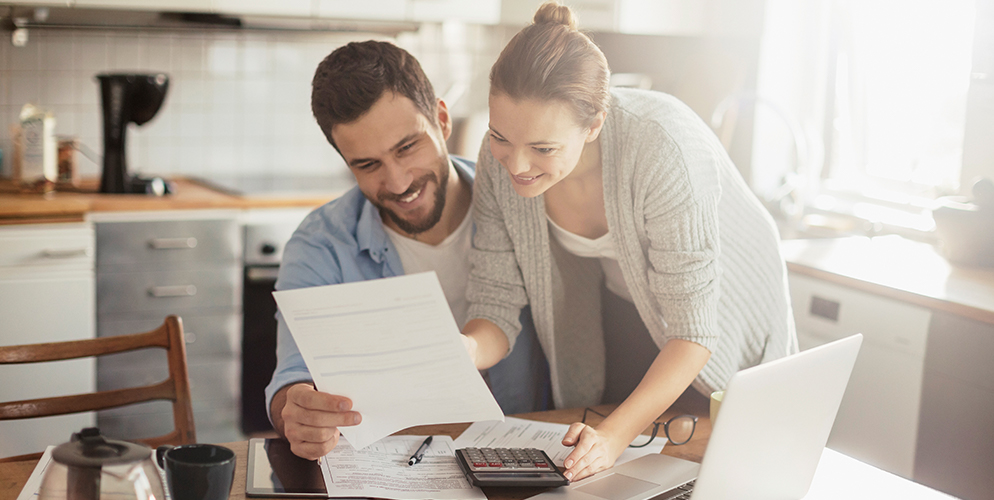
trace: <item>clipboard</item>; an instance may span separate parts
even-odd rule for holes
[[[304,459],[293,454],[288,441],[284,439],[273,439],[251,438],[249,442],[245,493],[249,497],[306,498],[328,498],[326,485],[318,462]]]

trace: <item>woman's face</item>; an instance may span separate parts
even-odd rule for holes
[[[592,127],[584,127],[578,123],[570,107],[559,101],[515,100],[504,94],[491,94],[489,98],[490,117],[489,130],[490,147],[492,154],[508,172],[517,193],[524,197],[534,197],[543,193],[574,171],[580,159],[585,144],[596,139],[603,121],[601,116]]]

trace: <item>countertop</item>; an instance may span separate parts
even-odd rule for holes
[[[94,179],[86,179],[79,187],[69,191],[56,191],[43,194],[20,194],[9,180],[0,180],[0,224],[18,224],[52,222],[72,222],[84,220],[87,213],[95,212],[206,209],[228,208],[233,209],[303,207],[316,207],[341,195],[343,191],[330,191],[326,193],[309,192],[301,195],[243,196],[229,194],[186,178],[172,178],[175,193],[161,197],[145,195],[119,194],[111,195],[97,193],[98,181]]]
[[[994,325],[994,268],[960,266],[949,262],[931,245],[891,235],[871,238],[864,237],[788,240],[782,241],[781,248],[790,271],[935,310],[943,311]]]

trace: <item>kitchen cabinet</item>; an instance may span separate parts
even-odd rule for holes
[[[417,22],[439,22],[454,19],[469,23],[480,24],[496,24],[500,21],[501,4],[500,0],[475,0],[471,2],[460,0],[410,0],[410,16],[409,20]]]
[[[876,380],[859,403],[865,403],[867,422],[884,428],[877,444],[883,445],[882,439],[894,439],[903,457],[879,455],[875,449],[870,457],[884,457],[881,467],[961,498],[994,498],[994,480],[989,471],[994,459],[994,335],[994,269],[957,266],[944,259],[933,246],[892,235],[872,238],[856,237],[783,241],[781,247],[789,272],[792,300],[802,347],[831,337],[833,330],[876,333],[865,338],[849,389],[866,377],[860,366],[867,354],[876,359]],[[881,420],[872,414],[877,411],[896,416],[895,420]],[[864,460],[854,442],[853,448],[838,448]],[[842,407],[851,406],[848,390]],[[851,417],[840,409],[840,420]],[[909,439],[916,445],[908,452]],[[842,422],[837,421],[833,439]]]
[[[267,15],[297,17],[309,17],[312,13],[313,4],[312,0],[282,0],[278,1],[266,0],[213,0],[213,11],[220,14],[231,15],[256,15],[260,16]]]
[[[568,3],[579,20],[580,28],[585,30],[637,34],[677,36],[760,36],[762,27],[764,4],[763,0],[588,0],[581,2]],[[536,10],[546,0],[502,0],[500,23],[515,26],[530,24]]]
[[[314,16],[318,18],[352,19],[361,20],[399,21],[408,21],[409,9],[409,0],[367,0],[363,1],[347,0],[315,0],[314,5]]]
[[[88,339],[95,337],[94,230],[90,223],[0,226],[0,344],[15,345]],[[0,366],[0,400],[10,401],[93,392],[96,388],[95,361],[91,358],[38,364]],[[95,417],[92,413],[0,422],[0,457],[39,452],[47,446],[68,440],[70,433],[94,425]]]
[[[111,214],[95,214],[96,228],[97,336],[104,337],[150,330],[159,325],[168,314],[176,314],[183,319],[193,406],[198,442],[223,442],[242,439],[238,431],[242,277],[242,242],[237,210],[184,211]],[[97,365],[97,384],[100,390],[110,390],[162,380],[167,374],[166,360],[159,352],[151,351],[102,356]],[[136,438],[161,434],[172,429],[171,405],[167,400],[98,412],[98,423],[102,430],[115,437]]]
[[[71,5],[78,8],[126,9],[131,10],[139,10],[185,12],[210,12],[212,9],[212,0],[71,0]],[[63,7],[70,2],[62,2]]]
[[[916,457],[914,480],[961,498],[994,498],[994,476],[989,473],[994,460],[994,364],[990,361],[994,352],[994,325],[965,318],[957,315],[941,312],[933,316],[928,341],[919,430],[919,452]]]
[[[285,0],[277,2],[266,0],[42,0],[5,2],[13,4],[123,10],[214,13],[232,16],[269,16],[303,18],[412,22],[439,22],[453,20],[479,24],[496,24],[501,21],[501,0],[369,0],[358,2],[351,0]],[[524,8],[534,11],[534,6],[525,5]],[[592,19],[600,19],[604,16],[588,16]]]
[[[903,477],[912,478],[917,447],[919,415],[926,343],[931,313],[928,309],[900,302],[794,273],[789,273],[789,283],[800,348],[804,350],[857,333],[863,333],[864,339],[828,443],[828,447]]]
[[[583,2],[573,2],[569,4],[579,21],[581,29],[595,31],[616,31],[619,23],[618,11],[622,2],[618,0],[588,0]],[[544,0],[502,0],[500,7],[500,23],[518,28],[524,27],[532,22],[536,9],[546,1]]]

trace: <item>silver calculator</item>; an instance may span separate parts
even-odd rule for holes
[[[558,470],[549,457],[543,450],[532,448],[463,448],[456,450],[457,462],[470,482],[477,487],[505,487],[509,486],[528,487],[555,487],[569,484],[569,480]]]

